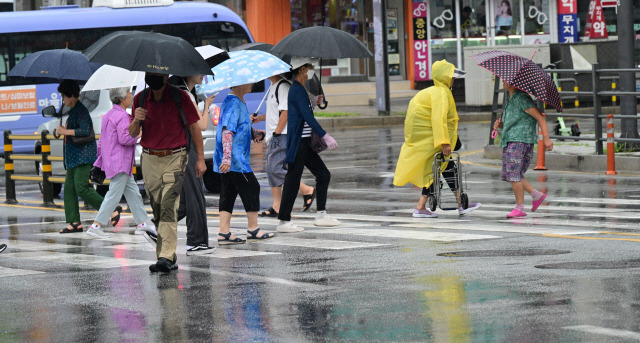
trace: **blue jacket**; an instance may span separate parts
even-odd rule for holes
[[[296,81],[294,81],[290,88],[288,95],[288,115],[287,138],[287,151],[285,161],[287,163],[294,163],[301,139],[304,123],[307,122],[314,132],[320,137],[324,136],[326,132],[317,121],[314,116],[307,92],[303,85]]]

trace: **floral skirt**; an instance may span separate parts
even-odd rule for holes
[[[514,182],[521,181],[530,165],[531,159],[533,155],[533,144],[518,142],[509,142],[506,147],[503,148],[502,159],[503,162],[502,167],[502,172],[501,177],[503,181]]]

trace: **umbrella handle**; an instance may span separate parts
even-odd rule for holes
[[[57,133],[57,129],[55,129],[54,128],[53,133],[55,139],[59,139],[62,135],[58,135]],[[61,127],[62,123],[62,118],[60,118],[60,124],[59,124]]]
[[[492,139],[495,139],[496,138],[498,133],[497,131],[498,130],[494,128],[492,131],[491,136]],[[498,118],[497,123],[501,122],[501,118]]]
[[[268,90],[267,88],[267,90],[255,112],[253,115],[253,116],[257,116],[259,111],[267,96],[271,87],[271,84]]]
[[[318,105],[317,104],[318,108],[323,109],[323,110],[327,108],[328,104],[328,100],[327,102],[325,97],[324,99],[324,93],[323,96],[323,103]]]

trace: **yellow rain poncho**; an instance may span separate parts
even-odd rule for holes
[[[452,93],[450,89],[455,66],[445,60],[434,62],[432,69],[434,85],[421,91],[413,97],[409,104],[405,121],[404,133],[405,141],[401,149],[396,168],[393,184],[397,186],[403,186],[407,183],[411,183],[419,187],[429,187],[433,181],[433,173],[432,168],[435,154],[442,151],[442,144],[450,144],[452,151],[457,141],[458,116]],[[445,164],[440,170],[444,170]]]

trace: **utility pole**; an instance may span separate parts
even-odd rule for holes
[[[379,115],[384,116],[390,115],[390,102],[389,79],[389,65],[388,60],[387,31],[386,0],[373,0],[374,32],[374,51],[376,82],[376,106]]]
[[[634,54],[635,33],[633,25],[634,1],[628,0],[618,0],[617,17],[618,45],[618,68],[627,69],[635,67]],[[637,115],[637,103],[635,95],[620,95],[620,110],[622,115]],[[620,92],[634,92],[636,89],[636,78],[634,72],[620,72],[619,77]],[[639,138],[636,119],[621,119],[621,138]],[[638,146],[638,144],[630,143],[626,143],[625,146]]]

